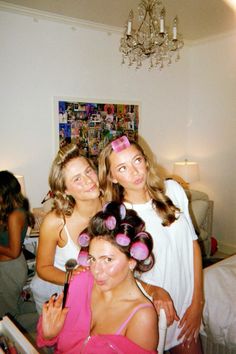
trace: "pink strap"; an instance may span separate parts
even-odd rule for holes
[[[130,320],[134,315],[140,308],[150,307],[154,307],[153,306],[152,304],[145,303],[147,304],[141,304],[134,308],[130,315],[129,316],[120,327],[116,333],[118,336],[126,326]]]

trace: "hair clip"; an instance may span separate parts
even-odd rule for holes
[[[130,143],[127,137],[127,136],[123,135],[125,136],[122,136],[111,142],[111,144],[113,151],[118,152],[119,152],[129,147],[130,145]]]
[[[78,265],[84,266],[88,266],[89,265],[88,260],[88,252],[86,251],[80,251],[78,255],[77,260]]]
[[[105,220],[105,224],[106,228],[110,230],[114,230],[116,226],[116,218],[113,216],[108,216]]]
[[[90,240],[90,236],[86,233],[83,233],[79,235],[77,240],[78,244],[82,247],[87,247],[89,244]]]
[[[122,233],[118,233],[116,236],[116,243],[121,246],[127,246],[129,245],[131,241],[129,237],[126,234]]]
[[[148,257],[149,253],[148,247],[143,243],[141,241],[137,241],[131,246],[130,253],[131,257],[132,257],[137,260],[141,260],[140,261],[144,260]]]

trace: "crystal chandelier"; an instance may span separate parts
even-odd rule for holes
[[[170,29],[166,26],[165,19],[165,9],[164,9],[161,1],[155,0],[141,0],[141,1],[138,7],[138,28],[134,30],[134,16],[131,9],[125,30],[120,42],[120,51],[122,54],[122,64],[124,64],[127,58],[129,67],[135,65],[136,69],[141,67],[144,60],[149,58],[149,68],[159,67],[161,70],[166,63],[170,65],[174,56],[176,61],[180,59],[179,50],[183,47],[184,43],[181,35],[178,31],[178,21],[177,17],[174,18],[172,28]]]

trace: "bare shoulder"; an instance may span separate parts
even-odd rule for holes
[[[15,222],[24,222],[26,218],[26,212],[22,209],[14,209],[16,210],[12,210],[14,211],[9,215],[8,220],[10,223]]]
[[[128,324],[126,336],[131,340],[143,348],[149,350],[156,350],[158,343],[158,317],[154,307],[150,302],[151,306],[147,306],[139,308]]]
[[[141,321],[142,324],[147,323],[147,325],[151,325],[151,326],[156,324],[156,326],[158,322],[158,318],[157,313],[153,305],[150,302],[150,306],[144,306],[138,309],[134,317],[135,317],[135,320]]]
[[[63,218],[56,214],[55,210],[53,210],[46,214],[41,225],[42,228],[49,227],[55,228],[60,227],[63,225]]]
[[[56,239],[57,239],[59,234],[63,227],[64,223],[62,217],[58,216],[55,211],[50,211],[44,218],[40,227],[40,239],[41,239],[45,237],[47,238],[49,234],[50,235]]]

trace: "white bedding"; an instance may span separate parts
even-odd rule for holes
[[[203,317],[204,325],[201,330],[202,334],[210,338],[215,343],[219,343],[231,348],[236,348],[236,255],[235,255],[204,269],[204,280],[205,302]]]

